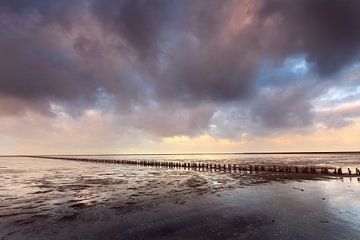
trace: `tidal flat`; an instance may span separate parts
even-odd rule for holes
[[[14,158],[1,157],[0,162],[0,239],[229,239],[360,239],[360,178],[327,177],[312,175],[277,173],[240,173],[200,171],[94,163],[18,157]]]

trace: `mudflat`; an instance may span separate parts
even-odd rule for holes
[[[360,238],[360,178],[348,178],[324,177],[309,174],[265,173],[243,173],[213,172],[130,166],[125,165],[87,164],[65,161],[17,158],[10,161],[3,158],[0,170],[2,184],[0,188],[1,199],[0,206],[0,239],[356,239]]]

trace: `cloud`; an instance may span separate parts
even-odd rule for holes
[[[330,126],[341,127],[351,113],[344,115],[338,112],[320,113],[318,99],[331,89],[349,85],[357,87],[359,82],[354,65],[359,61],[360,41],[360,5],[358,1],[329,0],[325,1],[300,0],[293,3],[275,0],[239,1],[162,1],[152,2],[139,0],[105,1],[96,0],[62,1],[33,0],[29,1],[1,1],[0,6],[0,82],[0,115],[17,117],[32,114],[40,114],[50,121],[56,120],[65,114],[68,121],[83,121],[88,111],[95,111],[103,115],[111,115],[108,129],[130,129],[134,132],[155,138],[183,135],[194,137],[205,134],[217,137],[235,139],[295,131],[302,132],[314,127],[319,122],[325,122]],[[351,83],[341,74],[345,71],[353,72]],[[334,122],[325,121],[329,114],[336,115]],[[116,137],[109,133],[111,141],[116,141]],[[332,105],[329,99],[320,103]],[[81,131],[73,124],[73,132]],[[119,130],[120,135],[126,132]]]
[[[347,126],[355,122],[360,118],[360,102],[357,102],[353,103],[343,104],[335,108],[325,110],[321,110],[317,112],[318,117],[321,123],[322,122],[326,126],[332,128],[339,128]]]
[[[360,38],[360,21],[358,12],[360,9],[360,5],[359,1],[353,0],[348,1],[330,0],[331,1],[323,0],[316,1],[308,0],[304,0],[293,2],[277,0],[266,0],[263,4],[259,13],[261,19],[265,22],[267,21],[271,23],[271,27],[269,47],[273,48],[272,53],[279,57],[287,56],[291,53],[305,53],[308,61],[314,64],[319,74],[326,76],[333,74],[354,61],[359,60],[359,56],[360,46],[359,42]]]

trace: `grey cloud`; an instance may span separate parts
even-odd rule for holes
[[[14,15],[20,17],[18,20],[24,24],[26,24],[22,18],[22,17],[26,16],[30,16],[35,17],[38,24],[44,26],[44,25],[53,24],[59,25],[67,30],[71,29],[73,23],[78,17],[79,12],[76,11],[79,9],[85,7],[86,0],[79,0],[75,1],[69,0],[56,1],[46,0],[20,0],[16,1],[8,0],[4,0],[0,2],[0,10],[3,14],[7,14]]]
[[[310,102],[312,98],[314,90],[311,90],[312,86],[298,86],[287,89],[272,89],[261,96],[257,102],[252,107],[252,117],[255,122],[260,122],[262,126],[272,129],[285,128],[299,128],[310,125],[313,121],[312,106]]]
[[[359,15],[360,7],[360,2],[356,0],[340,1],[342,0],[306,0],[296,1],[266,0],[260,11],[260,17],[265,21],[272,18],[274,27],[270,37],[274,40],[269,44],[272,49],[272,54],[283,57],[293,53],[305,53],[309,61],[315,64],[315,66],[320,74],[327,76],[336,72],[352,62],[359,59],[360,43],[360,19]]]
[[[292,86],[286,89],[274,87],[260,93],[258,97],[246,102],[235,102],[225,107],[218,112],[214,114],[210,122],[211,129],[208,131],[213,135],[217,137],[236,139],[250,139],[256,136],[263,136],[280,134],[286,132],[305,132],[318,120],[311,103],[312,98],[320,89],[312,90],[310,85],[306,86]]]
[[[344,104],[336,108],[325,110],[321,110],[316,113],[318,120],[323,123],[326,127],[335,128],[339,128],[347,126],[352,123],[355,121],[353,120],[360,118],[360,104]]]
[[[53,42],[43,37],[41,32],[35,31],[30,31],[25,34],[14,33],[15,30],[2,25],[4,31],[0,35],[0,51],[2,52],[0,68],[0,96],[11,97],[15,97],[27,101],[37,102],[41,100],[47,101],[48,100],[74,101],[81,98],[85,101],[89,101],[98,86],[97,83],[86,77],[86,75],[78,71],[76,62],[67,56],[66,50],[60,48]]]
[[[179,135],[195,136],[206,132],[210,121],[216,106],[209,104],[205,104],[190,108],[183,104],[175,103],[177,104],[164,104],[159,106],[155,106],[137,109],[137,110],[128,115],[119,115],[117,119],[122,126],[128,126],[129,128],[136,129],[145,133],[150,136],[156,136],[169,137]]]
[[[311,101],[320,94],[315,84],[329,78],[358,60],[360,47],[360,5],[358,1],[331,0],[327,1],[302,0],[294,2],[272,0],[246,1],[144,1],[140,0],[108,1],[93,0],[85,1],[1,1],[0,6],[0,53],[0,97],[8,100],[0,106],[0,114],[18,114],[27,109],[47,113],[51,112],[51,103],[61,104],[69,112],[75,112],[79,116],[86,108],[100,108],[104,111],[115,111],[119,116],[119,124],[136,128],[159,136],[194,135],[208,131],[212,120],[223,126],[224,135],[231,136],[233,128],[240,132],[257,132],[249,129],[287,129],[311,126],[315,122]],[[265,58],[274,62],[274,69],[281,67],[285,59],[303,54],[316,72],[307,75],[312,81],[300,79],[295,73],[286,73],[266,84],[262,84],[259,77]],[[228,104],[237,103],[243,109],[221,114]],[[232,127],[228,132],[224,123]],[[267,92],[265,87],[273,90]]]

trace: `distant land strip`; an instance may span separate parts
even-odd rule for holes
[[[275,152],[268,151],[270,152],[211,152],[205,153],[207,152],[193,153],[119,153],[97,154],[84,154],[86,153],[80,154],[38,154],[35,156],[106,156],[139,155],[258,155],[265,154],[263,155],[276,154],[305,154],[303,155],[310,154],[360,154],[360,151],[318,151],[320,152],[314,151],[308,151],[284,152],[278,151],[280,152],[274,151]],[[0,157],[26,157],[30,155],[23,154],[7,154],[5,155],[0,155]]]

